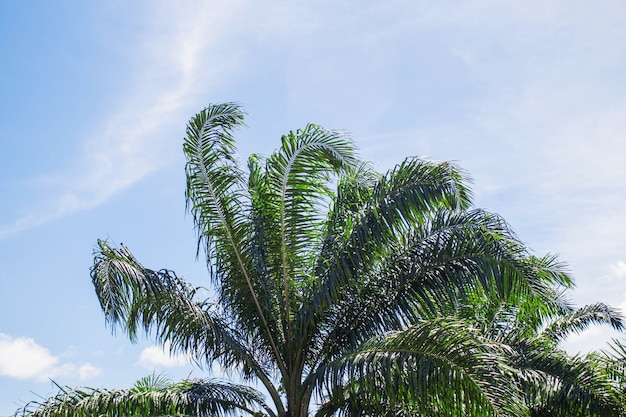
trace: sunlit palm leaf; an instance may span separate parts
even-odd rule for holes
[[[319,126],[310,124],[305,129],[290,133],[282,137],[282,146],[267,159],[262,182],[264,187],[257,188],[258,198],[262,200],[266,227],[264,231],[265,250],[270,274],[277,279],[282,287],[279,302],[282,312],[285,332],[290,332],[293,311],[298,311],[301,301],[301,294],[312,280],[311,267],[322,238],[323,211],[319,208],[327,204],[332,196],[329,184],[333,176],[344,172],[355,163],[355,150],[352,142],[344,133],[327,130]]]
[[[223,307],[232,309],[232,314],[238,316],[241,325],[248,322],[245,327],[257,339],[265,340],[265,350],[272,353],[283,375],[287,373],[278,345],[280,338],[278,319],[266,307],[267,303],[262,300],[258,291],[259,286],[255,276],[250,241],[252,234],[249,218],[250,200],[246,192],[245,176],[235,161],[235,148],[232,130],[243,124],[243,111],[234,102],[208,106],[190,120],[184,145],[184,151],[187,158],[187,204],[194,218],[200,239],[206,247],[208,263],[212,266],[213,277],[218,289]]]

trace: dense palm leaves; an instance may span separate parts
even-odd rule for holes
[[[105,316],[112,326],[122,328],[133,341],[143,331],[202,365],[216,364],[239,372],[242,381],[254,380],[269,394],[268,406],[255,391],[233,385],[223,387],[225,394],[217,397],[208,382],[186,382],[151,392],[147,400],[136,401],[131,391],[101,393],[115,400],[81,402],[83,398],[100,398],[101,391],[63,391],[58,398],[24,414],[65,415],[67,403],[81,415],[100,413],[114,415],[180,413],[204,416],[236,411],[275,417],[318,415],[430,415],[521,416],[561,410],[617,414],[619,401],[589,361],[573,359],[556,349],[556,342],[571,329],[606,320],[621,327],[620,317],[599,306],[576,313],[560,295],[572,283],[553,257],[532,258],[501,217],[471,207],[471,195],[462,171],[453,164],[409,158],[383,176],[358,159],[354,145],[347,135],[312,125],[283,136],[280,148],[267,158],[252,154],[245,169],[238,164],[233,130],[243,124],[244,114],[239,105],[228,103],[209,106],[189,121],[185,143],[188,206],[198,232],[198,250],[206,253],[214,298],[203,299],[203,293],[169,270],[151,270],[141,265],[125,247],[116,248],[100,240],[91,276]],[[132,404],[126,410],[110,404]]]
[[[516,370],[522,403],[529,405],[530,416],[600,416],[623,415],[624,397],[616,389],[620,384],[608,378],[606,371],[609,360],[604,355],[602,360],[595,354],[571,357],[558,346],[569,334],[580,332],[592,324],[610,325],[617,330],[623,330],[624,324],[620,315],[613,309],[601,303],[574,309],[559,297],[554,297],[551,309],[533,310],[526,308],[527,301],[514,305],[495,299],[485,300],[465,306],[460,314],[480,330],[480,334],[500,346],[508,346],[510,365]],[[544,307],[551,303],[542,302]]]

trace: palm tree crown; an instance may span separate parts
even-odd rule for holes
[[[531,381],[527,368],[522,373],[512,332],[498,332],[494,323],[505,324],[505,316],[494,311],[501,304],[517,314],[523,311],[533,324],[573,311],[557,292],[572,283],[554,257],[532,257],[500,216],[473,208],[466,174],[453,164],[410,157],[382,176],[358,158],[354,144],[347,135],[312,124],[283,136],[280,148],[269,156],[250,155],[245,169],[238,164],[233,130],[244,124],[244,112],[235,102],[210,105],[190,120],[184,142],[187,183],[186,198],[198,235],[198,250],[206,253],[210,282],[216,297],[202,299],[203,293],[170,270],[150,270],[141,265],[126,248],[99,241],[91,276],[103,311],[111,325],[121,327],[133,341],[143,331],[201,365],[215,364],[240,374],[238,380],[258,382],[268,396],[236,384],[199,381],[161,387],[175,407],[160,407],[158,401],[144,402],[143,415],[178,413],[201,415],[241,412],[270,417],[293,417],[313,415],[529,415],[528,389],[519,380]],[[99,409],[72,405],[74,415],[87,415],[97,410],[115,417],[129,413],[111,402]],[[209,391],[213,383],[221,390],[218,396],[189,395]],[[599,395],[591,398],[598,404],[612,405],[612,398]],[[61,409],[42,408],[40,415],[59,415]],[[499,318],[488,325],[485,317]]]

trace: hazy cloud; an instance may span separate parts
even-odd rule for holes
[[[616,262],[611,268],[613,275],[614,275],[619,278],[622,278],[626,276],[626,262],[620,260],[620,261]]]

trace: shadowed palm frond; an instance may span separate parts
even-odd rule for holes
[[[379,267],[367,275],[361,274],[361,281],[356,282],[350,287],[340,288],[344,298],[335,302],[322,327],[326,332],[321,335],[324,339],[321,349],[324,353],[323,357],[330,358],[344,350],[349,350],[378,333],[402,328],[421,319],[453,314],[465,303],[476,300],[476,294],[485,294],[480,299],[495,299],[518,303],[534,294],[536,275],[528,260],[526,250],[512,234],[500,217],[478,210],[460,213],[440,212],[434,214],[434,218],[419,227],[415,227],[412,235],[397,241]]]
[[[626,399],[626,346],[621,340],[613,339],[608,345],[608,347],[598,352],[594,352],[588,355],[588,358],[598,364],[609,380],[610,380],[622,399]]]
[[[531,407],[531,416],[589,416],[606,417],[623,415],[623,403],[610,379],[606,378],[603,371],[593,360],[579,356],[570,356],[563,350],[547,348],[541,339],[536,339],[517,344],[514,349],[515,354],[511,356],[511,360],[515,367],[523,371],[524,375],[520,385],[525,393],[525,402]]]

